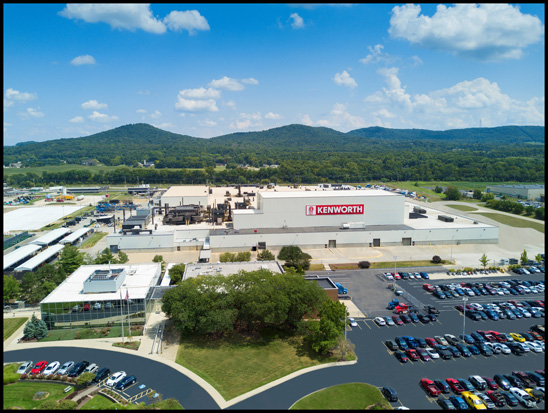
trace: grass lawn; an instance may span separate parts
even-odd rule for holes
[[[86,249],[92,247],[98,243],[101,239],[108,235],[108,233],[104,232],[94,232],[93,235],[88,238],[79,248],[82,249]]]
[[[4,318],[3,327],[4,341],[7,339],[17,331],[21,325],[22,325],[29,319],[26,317],[23,317],[19,318]]]
[[[80,329],[66,329],[52,330],[48,331],[48,336],[38,341],[41,342],[49,341],[68,340],[81,339],[94,339],[108,337],[122,337],[122,331],[121,326],[114,326],[108,328],[108,332],[106,335],[101,332],[107,328],[103,327]],[[142,335],[142,326],[132,326],[132,335],[133,337]],[[124,328],[124,334],[127,339],[129,330],[127,324]]]
[[[310,267],[308,271],[321,271],[325,270],[325,268],[324,264],[310,264]]]
[[[4,385],[8,384],[9,383],[15,383],[20,378],[20,374],[17,374],[16,372],[20,365],[20,363],[11,363],[13,364],[8,364],[4,365],[3,371],[3,375]]]
[[[449,204],[444,205],[458,210],[467,212],[471,211],[475,211],[479,210],[477,208],[465,205]]]
[[[4,386],[3,389],[3,408],[8,409],[17,407],[26,410],[31,410],[38,407],[46,400],[60,400],[70,393],[64,393],[64,389],[68,385],[65,383],[48,383],[38,381],[34,382],[20,382]],[[34,394],[40,391],[48,392],[50,394],[47,398],[40,400],[33,400]]]
[[[107,398],[99,394],[97,394],[90,400],[82,406],[80,410],[104,410],[109,409],[117,404],[113,402]]]
[[[479,212],[475,214],[481,215],[494,220],[502,224],[514,227],[523,228],[532,228],[542,233],[545,233],[545,223],[537,222],[521,219],[517,217],[505,215],[497,213],[487,213]]]
[[[313,393],[296,402],[290,409],[295,410],[363,410],[374,405],[383,410],[392,410],[392,406],[388,402],[377,387],[364,383],[348,383],[327,388]]]
[[[219,339],[213,339],[206,336],[182,336],[178,352],[176,362],[197,374],[217,389],[226,401],[301,369],[329,362],[337,361],[336,357],[327,358],[319,355],[304,346],[301,337],[286,337],[281,332],[279,337],[273,333],[269,334],[265,332],[262,337],[251,337],[235,334]]]

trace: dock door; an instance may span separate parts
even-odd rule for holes
[[[378,239],[373,239],[373,247],[380,247],[381,243],[380,244],[380,239],[376,238]]]
[[[329,240],[328,243],[328,247],[331,248],[336,248],[336,240]]]

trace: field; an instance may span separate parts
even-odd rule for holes
[[[258,337],[246,337],[236,334],[220,339],[213,339],[198,336],[182,337],[177,356],[176,362],[197,374],[217,389],[224,398],[228,400],[304,368],[336,361],[336,358],[326,359],[305,348],[300,337],[280,337],[272,331],[268,336]]]
[[[3,329],[4,341],[13,335],[28,319],[27,317],[24,317],[20,318],[4,318],[3,327]]]
[[[377,387],[364,383],[348,383],[327,388],[313,393],[295,403],[290,409],[295,410],[362,410],[367,409],[380,410],[392,410],[392,407],[381,393]]]
[[[495,213],[481,213],[479,212],[476,214],[481,215],[494,220],[505,225],[521,228],[531,228],[536,230],[542,233],[545,233],[545,224],[541,222],[537,222],[521,219],[517,217]]]
[[[451,207],[451,208],[466,212],[476,211],[478,210],[477,208],[465,205],[447,204],[445,206]]]
[[[6,409],[14,409],[13,408],[26,410],[39,409],[39,406],[46,400],[60,400],[70,393],[64,393],[64,388],[66,387],[66,383],[47,383],[38,381],[36,382],[17,382],[3,387],[3,408]],[[33,400],[34,394],[40,391],[49,393],[46,399],[38,400]]]
[[[23,173],[34,173],[40,176],[44,172],[64,172],[72,170],[86,170],[90,171],[94,173],[102,171],[104,172],[114,170],[120,168],[124,166],[93,166],[70,164],[65,164],[61,165],[53,165],[37,167],[19,168],[4,168],[3,171],[4,176],[8,176]]]
[[[105,232],[94,232],[94,234],[84,241],[80,247],[81,249],[85,249],[90,248],[97,244],[97,242],[101,240],[103,238],[109,234]]]

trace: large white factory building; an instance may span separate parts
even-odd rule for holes
[[[374,247],[394,245],[421,245],[463,243],[498,243],[498,227],[482,223],[466,217],[437,211],[420,202],[414,202],[399,193],[373,189],[347,190],[320,190],[316,187],[310,187],[306,190],[279,187],[273,190],[260,190],[253,194],[253,201],[247,209],[232,209],[232,222],[222,224],[202,223],[191,225],[161,225],[161,215],[154,216],[155,224],[151,223],[148,228],[152,230],[146,233],[130,234],[113,233],[107,237],[108,245],[113,249],[148,249],[153,248],[169,250],[194,249],[248,250],[256,247],[263,248],[297,245],[303,247],[326,247],[353,246]],[[213,188],[211,192],[201,186],[199,195],[191,186],[186,194],[201,196],[200,205],[207,200],[209,206],[222,202],[227,188]],[[170,192],[177,192],[177,198],[186,200],[185,188],[181,188]],[[413,212],[415,205],[423,210],[420,214]],[[174,206],[183,204],[174,202]]]

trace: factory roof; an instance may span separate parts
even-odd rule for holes
[[[88,232],[93,231],[93,229],[89,227],[85,227],[78,229],[71,234],[60,241],[60,244],[73,243],[81,237],[88,233]]]
[[[195,196],[208,196],[208,186],[171,186],[162,196],[162,198],[167,197],[174,197]]]
[[[84,282],[97,270],[109,270],[109,265],[86,265],[81,266],[68,277],[40,303],[74,302],[91,301],[119,300],[121,291],[125,297],[126,289],[130,299],[142,299],[146,298],[150,288],[156,284],[161,271],[160,263],[151,263],[147,264],[116,264],[110,265],[111,270],[125,268],[127,272],[124,282],[117,292],[92,293],[84,294],[83,291]]]
[[[276,261],[252,261],[248,262],[213,263],[187,264],[183,278],[184,280],[202,275],[214,275],[221,274],[226,276],[239,273],[241,271],[256,271],[262,269],[267,269],[274,273],[282,273],[284,272],[280,264]]]
[[[50,231],[44,235],[30,242],[30,244],[44,245],[48,245],[52,242],[71,232],[70,229],[66,228],[59,228],[54,230]]]
[[[270,198],[274,199],[287,198],[332,198],[353,197],[360,198],[358,197],[383,196],[403,196],[403,195],[381,190],[369,189],[362,190],[337,190],[315,191],[291,191],[269,192],[265,192],[259,191],[258,194],[259,195],[266,199]]]
[[[26,261],[22,264],[15,268],[15,271],[32,271],[47,260],[56,254],[60,253],[64,246],[64,245],[57,244],[48,248],[30,259]]]

